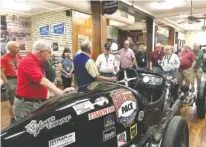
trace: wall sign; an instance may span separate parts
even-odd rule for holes
[[[56,35],[61,35],[65,34],[65,24],[64,23],[60,23],[58,24],[54,24],[53,27],[53,34]]]
[[[48,25],[44,25],[46,26],[40,26],[40,36],[50,36],[50,26]]]
[[[107,14],[111,15],[111,14],[115,13],[118,7],[118,1],[114,0],[112,1],[103,1],[102,8],[103,6],[102,10],[103,14]]]

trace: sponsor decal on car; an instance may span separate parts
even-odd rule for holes
[[[49,147],[64,147],[75,142],[76,141],[75,136],[75,132],[71,133],[69,133],[69,134],[59,137],[49,141]]]
[[[106,108],[93,112],[88,114],[89,121],[90,120],[92,120],[100,117],[106,115],[115,111],[115,110],[114,106],[111,106]]]
[[[65,124],[63,123],[68,123],[71,119],[72,118],[71,115],[69,115],[67,116],[56,120],[56,117],[54,116],[52,116],[44,121],[40,120],[38,124],[37,120],[32,120],[29,124],[25,126],[26,132],[28,132],[28,133],[33,135],[35,137],[39,134],[41,130],[45,128],[50,129],[51,129],[58,126]]]
[[[115,122],[114,121],[114,116],[112,115],[108,115],[108,116],[104,118],[104,128],[106,129],[114,126]]]
[[[109,104],[109,99],[105,97],[102,96],[102,97],[97,98],[95,101],[94,105],[103,106]]]
[[[136,137],[137,133],[138,133],[137,130],[137,124],[135,124],[131,126],[130,129],[130,134],[131,140]]]
[[[104,131],[103,134],[103,141],[106,141],[116,136],[116,128],[111,128],[109,129]]]
[[[76,111],[77,115],[80,115],[86,112],[93,110],[94,108],[93,104],[89,101],[87,101],[82,103],[81,103],[74,106],[73,107],[74,110]]]
[[[118,121],[124,125],[126,127],[127,127],[131,126],[134,122],[135,116],[136,118],[137,110],[137,101],[135,97],[131,91],[124,89],[119,89],[121,90],[117,90],[111,93],[111,96],[115,107],[117,111],[117,117]]]
[[[144,111],[140,111],[138,114],[138,121],[142,121],[144,117]]]
[[[117,135],[117,143],[118,147],[120,147],[126,144],[127,142],[127,135],[125,130],[123,133],[122,131],[122,133]]]

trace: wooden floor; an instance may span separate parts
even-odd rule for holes
[[[185,107],[181,109],[181,115],[187,120],[190,131],[190,147],[206,147],[206,118],[201,120],[197,119],[196,110],[195,106],[193,107]],[[7,101],[5,101],[1,103],[1,127],[4,128],[8,126],[10,118],[9,115],[7,105]]]

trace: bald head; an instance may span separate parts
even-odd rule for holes
[[[158,42],[155,46],[155,50],[159,52],[161,51],[162,47],[163,46],[159,43]]]
[[[129,40],[125,40],[124,44],[124,48],[127,49],[129,48],[129,44],[130,44]]]
[[[7,44],[7,49],[9,50],[10,54],[15,55],[19,52],[19,43],[15,41],[9,41]]]
[[[184,44],[183,51],[187,51],[185,52],[190,51],[190,49],[191,49],[189,45],[186,44],[185,46]]]
[[[200,45],[201,44],[195,43],[193,47],[195,48],[193,49],[197,51],[198,49],[199,51]]]

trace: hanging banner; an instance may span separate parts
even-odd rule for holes
[[[107,14],[111,15],[111,14],[115,13],[118,7],[118,1],[114,0],[115,1],[103,1],[102,4],[102,10],[103,14]]]

